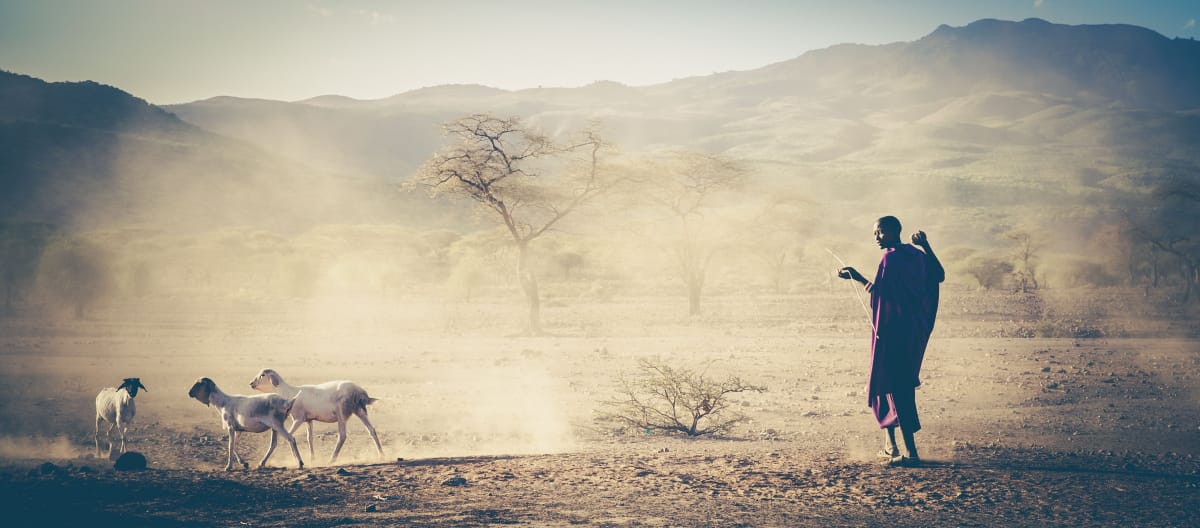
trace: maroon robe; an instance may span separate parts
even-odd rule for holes
[[[920,384],[919,373],[926,345],[933,327],[933,318],[937,300],[930,301],[931,291],[929,286],[941,281],[926,274],[926,255],[911,245],[902,244],[885,250],[873,282],[868,284],[873,314],[873,325],[871,365],[868,386],[868,401],[881,428],[900,425],[907,432],[915,432],[921,428],[913,399],[913,390]]]

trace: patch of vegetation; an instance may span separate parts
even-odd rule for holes
[[[683,433],[689,436],[724,433],[745,420],[745,416],[731,409],[730,395],[743,392],[766,392],[766,387],[750,384],[733,375],[721,381],[709,378],[704,371],[698,372],[685,367],[673,367],[664,363],[640,359],[638,366],[640,373],[632,379],[621,378],[622,389],[616,400],[604,402],[612,411],[602,416],[601,421],[611,421],[649,432]]]

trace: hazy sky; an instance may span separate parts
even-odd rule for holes
[[[1015,20],[1035,17],[1066,24],[1126,23],[1147,27],[1170,37],[1199,37],[1200,0],[820,0],[629,0],[437,0],[431,1],[333,0],[0,0],[0,68],[49,80],[93,80],[118,87],[158,104],[185,102],[220,95],[296,100],[328,93],[364,99],[379,98],[421,87],[452,83],[473,83],[508,89],[544,86],[580,86],[601,79],[642,86],[721,71],[751,69],[798,56],[806,51],[846,42],[873,44],[919,39],[943,23],[959,27],[982,17]]]

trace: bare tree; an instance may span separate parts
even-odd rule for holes
[[[1200,284],[1200,237],[1195,234],[1195,226],[1200,223],[1200,184],[1187,181],[1169,181],[1156,188],[1151,196],[1156,202],[1137,211],[1126,210],[1124,214],[1132,232],[1142,237],[1151,246],[1154,286],[1158,285],[1160,273],[1158,256],[1160,252],[1175,257],[1179,266],[1179,274],[1183,283],[1182,302],[1187,303],[1194,300],[1193,293]]]
[[[522,123],[518,118],[500,119],[487,114],[472,114],[446,124],[445,129],[452,142],[425,163],[413,183],[428,189],[433,197],[445,194],[474,201],[507,231],[517,249],[517,276],[528,303],[528,332],[533,335],[542,335],[538,284],[530,259],[531,243],[547,233],[583,204],[606,190],[609,185],[601,175],[600,152],[606,145],[594,129],[587,130],[573,141],[559,142]]]
[[[730,395],[743,392],[765,392],[767,388],[746,383],[734,375],[720,382],[709,378],[703,373],[684,368],[675,368],[660,362],[640,360],[638,364],[641,374],[633,379],[621,379],[622,388],[617,400],[605,402],[613,411],[600,417],[604,420],[610,420],[643,430],[684,433],[689,436],[728,432],[732,427],[746,420],[745,416],[731,409]]]
[[[1031,289],[1037,290],[1039,286],[1036,276],[1037,266],[1037,254],[1041,247],[1041,243],[1028,231],[1021,230],[1012,232],[1007,235],[1008,239],[1016,242],[1017,246],[1015,253],[1015,257],[1021,267],[1015,271],[1020,288],[1023,293]]]
[[[6,223],[0,223],[0,280],[3,284],[4,313],[11,313],[14,308],[14,303],[34,284],[40,259],[54,232],[54,227],[48,224],[34,223]]]
[[[51,244],[40,262],[38,279],[40,286],[52,301],[64,306],[71,307],[76,318],[84,318],[88,311],[114,291],[114,283],[111,272],[111,257],[108,252],[96,244],[81,238],[68,238],[64,236]]]
[[[679,275],[687,288],[690,315],[698,315],[707,273],[714,255],[726,241],[719,235],[722,227],[711,222],[704,223],[705,218],[715,207],[716,198],[721,193],[739,188],[744,181],[747,171],[740,163],[717,156],[691,151],[672,152],[667,163],[652,164],[638,187],[643,197],[670,215],[677,224],[676,236],[672,244]]]
[[[783,293],[785,279],[787,278],[789,265],[795,266],[804,259],[804,246],[803,241],[812,230],[803,215],[809,201],[790,197],[775,197],[760,209],[746,230],[741,245],[746,253],[752,256],[765,272],[774,293]]]

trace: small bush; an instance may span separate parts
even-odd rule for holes
[[[732,427],[746,419],[744,415],[730,409],[729,395],[743,392],[765,392],[767,388],[749,384],[734,376],[718,381],[706,377],[704,373],[685,368],[675,368],[662,363],[640,360],[639,375],[632,379],[621,378],[622,389],[617,399],[604,403],[613,411],[601,416],[601,420],[613,421],[642,430],[681,433],[691,436],[728,432]]]
[[[980,255],[976,255],[970,258],[966,265],[966,272],[975,278],[980,286],[986,289],[994,289],[1003,286],[1014,270],[1014,266],[1009,262],[997,258]]]

